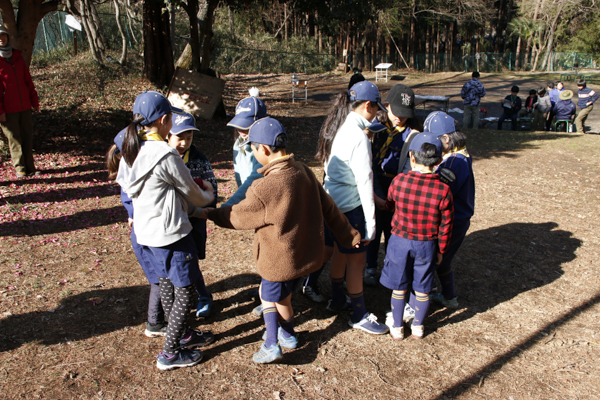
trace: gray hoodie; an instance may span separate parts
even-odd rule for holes
[[[162,247],[173,243],[187,236],[193,228],[187,215],[191,205],[197,207],[205,207],[213,201],[213,189],[203,190],[194,182],[189,170],[175,149],[171,148],[166,142],[156,141],[144,141],[132,168],[123,160],[120,164],[116,181],[132,200],[134,209],[134,229],[139,244],[154,247]]]

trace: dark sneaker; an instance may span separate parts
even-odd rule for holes
[[[199,317],[209,317],[211,313],[213,301],[212,298],[207,297],[204,297],[200,298],[199,303],[197,307],[196,316]]]
[[[189,330],[187,334],[180,340],[180,349],[191,349],[205,346],[213,342],[214,342],[214,335],[209,331],[206,332],[202,331]]]
[[[378,335],[388,333],[389,329],[387,325],[377,322],[377,318],[374,314],[370,313],[366,313],[361,320],[355,323],[350,320],[348,321],[349,325],[353,328],[362,330],[369,333]]]
[[[280,345],[276,343],[269,348],[265,347],[265,344],[263,343],[259,351],[253,355],[253,362],[261,364],[271,363],[284,357],[283,356]]]
[[[346,310],[350,310],[351,308],[351,301],[350,299],[347,295],[345,298],[346,302],[341,305],[339,305],[333,304],[332,299],[330,299],[326,307],[326,309],[335,313],[339,313]]]
[[[457,296],[452,299],[448,300],[440,293],[435,293],[437,294],[432,294],[430,297],[431,302],[441,305],[449,309],[458,309],[458,305]]]
[[[178,353],[170,355],[161,351],[157,357],[157,365],[158,369],[163,370],[169,370],[177,368],[187,367],[195,365],[199,363],[202,359],[202,354],[200,350],[192,350],[184,349]]]
[[[162,323],[153,324],[149,323],[146,323],[145,335],[148,337],[155,337],[166,336],[167,327],[167,323],[166,322],[162,322]]]
[[[379,282],[379,279],[376,268],[367,268],[365,271],[363,281],[364,285],[373,287],[378,286]]]

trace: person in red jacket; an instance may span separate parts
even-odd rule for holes
[[[39,175],[34,165],[32,148],[33,136],[33,125],[32,112],[39,113],[39,103],[38,96],[32,81],[28,67],[23,58],[20,50],[13,49],[10,45],[8,31],[0,25],[0,126],[8,139],[12,161],[19,179],[29,174]]]

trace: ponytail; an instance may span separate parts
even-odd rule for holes
[[[140,139],[138,135],[138,127],[145,118],[139,114],[135,114],[132,122],[128,126],[126,130],[125,135],[123,142],[122,149],[122,157],[125,161],[131,168],[138,154],[140,149],[141,143]]]
[[[122,156],[116,144],[113,144],[109,149],[106,155],[106,163],[109,174],[108,177],[109,180],[113,180],[116,178],[118,171],[120,161]]]
[[[315,157],[319,162],[324,163],[328,160],[331,150],[332,143],[338,131],[346,119],[351,110],[353,110],[365,102],[362,100],[358,100],[351,102],[349,98],[348,92],[341,92],[337,97],[335,102],[329,111],[327,118],[320,131],[319,135],[318,150]]]

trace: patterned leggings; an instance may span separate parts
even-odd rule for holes
[[[174,354],[178,351],[179,343],[188,327],[187,319],[190,314],[194,293],[194,284],[184,287],[175,287],[168,278],[159,278],[160,290],[160,295],[162,304],[168,323],[166,336],[163,348],[163,352],[170,354]]]

